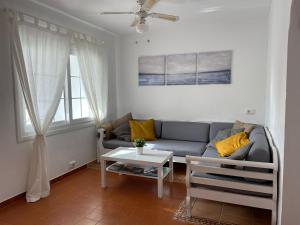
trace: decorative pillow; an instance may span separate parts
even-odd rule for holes
[[[226,159],[237,160],[244,160],[247,156],[253,144],[253,142],[250,142],[250,143],[240,148],[231,155],[227,157],[226,158]],[[222,164],[221,167],[226,168],[233,168],[236,167],[232,165]]]
[[[225,139],[217,142],[216,141],[215,146],[218,152],[221,157],[226,157],[230,156],[239,149],[244,146],[250,143],[250,142],[245,132],[240,132]]]
[[[235,134],[243,131],[245,129],[241,128],[239,129],[227,129],[219,130],[215,138],[208,143],[206,147],[215,147],[215,143],[219,141],[223,140]]]
[[[105,138],[103,139],[108,140],[112,138],[111,130],[112,132],[113,128],[112,123],[107,123],[103,124],[99,127],[105,129]]]
[[[132,115],[131,113],[127,113],[127,114],[120,118],[113,121],[109,123],[104,124],[100,126],[101,128],[105,129],[106,133],[104,134],[106,134],[105,139],[108,140],[112,138],[113,137],[112,130],[118,127],[122,124],[127,123],[130,121],[128,120],[132,120]]]
[[[117,128],[118,127],[122,124],[126,123],[133,119],[132,116],[132,114],[131,113],[127,113],[127,114],[120,118],[113,121],[112,122],[113,129]]]
[[[256,125],[254,124],[246,123],[236,120],[233,126],[233,129],[242,129],[240,128],[244,129],[244,133],[245,132],[248,134],[254,129]]]
[[[127,122],[122,124],[116,128],[112,130],[112,134],[115,136],[116,136],[117,139],[126,141],[130,142],[131,140],[131,131],[129,126],[129,122]]]
[[[156,139],[155,135],[154,124],[154,120],[152,119],[144,121],[142,121],[130,120],[129,123],[131,131],[131,141],[133,141],[138,138],[143,139],[147,141],[154,140]]]

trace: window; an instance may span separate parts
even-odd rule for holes
[[[75,119],[87,118],[91,117],[91,114],[86,95],[81,78],[78,61],[77,57],[74,55],[70,55],[70,64],[69,62],[70,67],[69,71],[71,83],[71,92],[72,112],[72,119],[77,120]]]
[[[55,115],[48,133],[50,134],[54,134],[61,131],[89,126],[94,124],[92,119],[92,115],[86,96],[81,77],[77,56],[70,54],[65,85],[64,90],[60,98],[59,104]],[[17,102],[18,121],[18,140],[21,141],[25,140],[30,139],[34,136],[34,129],[31,122],[28,112],[26,108],[25,102],[21,92],[20,84],[16,84],[18,96]]]
[[[65,121],[67,121],[66,112],[66,107],[65,103],[66,105],[65,96],[65,90],[64,90],[60,99],[58,108],[53,120],[54,123]]]

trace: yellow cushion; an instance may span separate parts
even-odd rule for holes
[[[218,152],[221,157],[227,157],[231,155],[242,147],[250,143],[246,133],[244,132],[240,132],[225,139],[215,143],[215,146]]]
[[[131,141],[133,141],[138,138],[143,139],[147,141],[154,140],[156,139],[155,135],[154,126],[154,120],[152,119],[144,121],[142,121],[130,120],[129,123],[131,130]]]

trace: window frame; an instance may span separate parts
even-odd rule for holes
[[[51,123],[50,127],[57,127],[65,125],[68,123],[69,116],[68,115],[68,110],[67,105],[68,95],[67,97],[66,92],[68,89],[67,83],[67,79],[66,77],[65,85],[63,90],[64,94],[64,102],[65,116],[65,120],[57,121],[52,121],[52,125]],[[54,117],[53,120],[55,117],[54,115]],[[61,101],[61,98],[60,99]]]
[[[50,136],[63,133],[70,132],[89,127],[95,126],[95,122],[93,118],[89,117],[74,119],[72,117],[73,113],[72,112],[72,102],[71,83],[70,62],[70,58],[68,61],[66,79],[64,87],[64,96],[65,112],[65,116],[66,120],[52,122],[45,136]],[[15,76],[14,77],[15,101],[16,119],[17,125],[16,123],[17,133],[17,142],[20,143],[33,140],[35,136],[35,132],[30,132],[26,131],[25,126],[25,112],[26,108],[25,101],[22,99],[23,97],[22,91],[17,77],[16,72],[14,72]],[[71,51],[68,56],[72,55]]]
[[[71,81],[72,75],[71,77],[71,72],[70,57],[68,63],[67,68],[67,79],[68,85],[67,83],[68,89],[68,98],[69,120],[72,121],[73,124],[79,124],[89,122],[94,119],[91,117],[85,117],[81,118],[73,119],[73,110],[72,99],[74,99],[76,98],[72,98],[72,86]],[[81,80],[82,78],[80,76],[80,90],[81,88]],[[71,52],[69,55],[76,55]],[[81,97],[79,98],[77,98],[75,99],[80,99],[81,102]],[[81,93],[81,90],[80,91]],[[82,111],[82,108],[81,109]]]

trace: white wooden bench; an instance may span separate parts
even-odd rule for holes
[[[191,198],[199,198],[247,206],[272,210],[272,225],[276,225],[277,211],[278,160],[277,149],[274,144],[269,131],[265,129],[272,152],[273,163],[269,163],[223,159],[215,158],[188,156],[186,156],[186,162],[187,168],[186,177],[187,195],[186,199],[187,209],[187,214],[191,217]],[[250,178],[262,181],[263,182],[248,182],[244,179],[240,181],[212,178],[208,177],[194,176],[195,173],[208,174],[213,174],[223,176],[242,178]],[[224,168],[220,166],[225,164],[237,166],[242,168],[247,167],[270,170],[265,172],[259,172],[233,168]],[[219,167],[209,165],[210,163],[219,164]],[[267,181],[271,185],[265,185]]]

